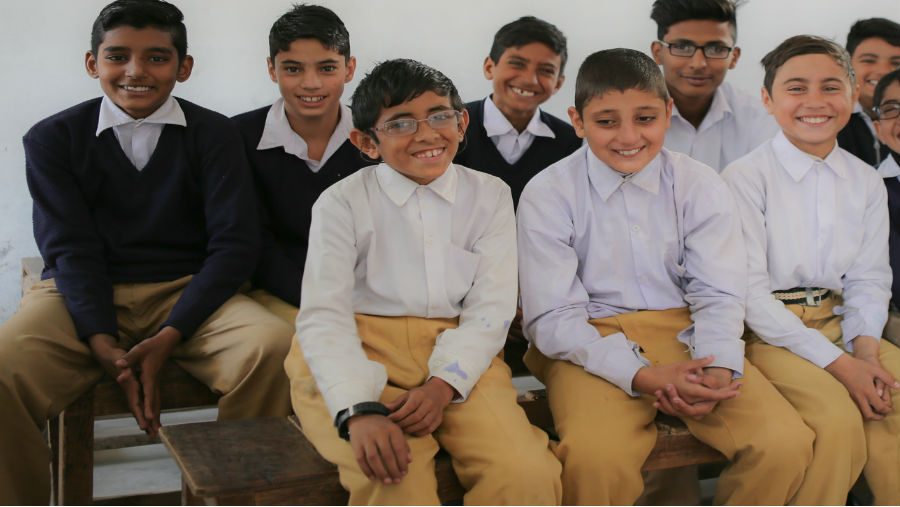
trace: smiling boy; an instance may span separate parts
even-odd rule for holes
[[[757,99],[725,82],[726,73],[737,65],[742,50],[736,44],[736,16],[737,2],[730,0],[655,0],[650,17],[658,24],[657,40],[651,44],[651,52],[656,62],[662,66],[668,91],[674,102],[672,124],[666,136],[665,148],[687,154],[720,172],[729,163],[744,155],[776,133],[778,127],[767,114]]]
[[[838,135],[837,141],[840,147],[855,155],[870,165],[877,166],[889,156],[889,148],[880,143],[873,122],[875,118],[873,99],[874,90],[879,80],[887,73],[900,67],[900,24],[884,18],[871,18],[857,21],[851,28],[847,37],[846,49],[851,56],[851,61],[859,88],[859,99],[847,124]]]
[[[548,390],[549,403],[560,438],[557,454],[563,464],[564,504],[631,505],[644,488],[640,469],[656,442],[656,428],[652,422],[658,410],[682,418],[694,436],[723,453],[732,462],[719,479],[714,504],[786,504],[796,492],[812,454],[813,435],[788,403],[743,356],[743,300],[746,283],[744,248],[739,219],[725,184],[712,169],[684,155],[662,148],[672,109],[663,77],[650,57],[628,48],[596,52],[585,60],[578,73],[574,107],[568,109],[578,135],[586,139],[587,145],[539,174],[525,187],[518,210],[519,269],[525,333],[531,344],[524,361]]]
[[[391,505],[439,504],[433,458],[440,447],[453,457],[456,474],[467,491],[464,503],[478,505],[521,504],[559,504],[559,463],[549,451],[547,435],[531,425],[518,406],[508,367],[498,357],[516,304],[516,256],[514,216],[509,188],[498,178],[451,163],[469,121],[453,83],[441,73],[413,60],[390,60],[377,65],[357,86],[352,103],[354,128],[350,140],[372,159],[382,158],[383,163],[363,169],[328,188],[314,205],[296,339],[285,365],[292,384],[292,400],[305,434],[324,458],[338,466],[343,486],[350,491],[350,504]]]
[[[344,87],[353,77],[357,61],[351,55],[348,31],[338,16],[327,8],[315,5],[297,5],[276,20],[269,33],[270,55],[267,59],[269,77],[278,87],[281,96],[274,104],[239,115],[234,118],[244,138],[246,152],[255,180],[261,211],[263,245],[260,260],[253,278],[254,289],[249,295],[288,322],[294,323],[300,299],[300,282],[306,257],[311,210],[313,204],[324,189],[360,168],[375,163],[361,155],[348,139],[352,123],[350,108],[340,103]]]
[[[762,59],[765,72],[762,100],[783,130],[777,136],[729,166],[723,174],[738,201],[748,253],[749,286],[746,306],[747,356],[797,409],[808,426],[816,433],[814,456],[794,503],[818,505],[842,504],[862,470],[879,506],[900,504],[900,444],[898,425],[900,350],[880,337],[887,318],[891,273],[888,258],[888,217],[885,186],[869,166],[837,146],[836,137],[851,115],[858,92],[848,52],[833,42],[816,36],[790,37]]]
[[[465,107],[472,121],[472,128],[468,130],[465,148],[458,153],[455,162],[499,177],[510,186],[515,206],[526,183],[541,170],[576,150],[582,144],[568,123],[538,108],[559,90],[565,80],[564,69],[567,58],[566,38],[556,26],[532,16],[525,16],[500,28],[496,34],[489,55],[482,64],[485,78],[492,81],[493,93],[485,99],[468,103]]]
[[[873,109],[876,118],[874,125],[880,141],[890,149],[890,154],[878,168],[878,172],[882,177],[887,189],[890,227],[889,240],[889,254],[893,277],[892,288],[892,306],[884,333],[884,337],[896,345],[900,342],[900,272],[900,70],[894,70],[881,78],[873,94]]]
[[[169,3],[153,0],[121,0],[105,6],[95,21],[85,64],[89,76],[98,79],[105,96],[81,103],[37,123],[24,137],[27,182],[34,202],[34,235],[45,264],[42,279],[23,298],[19,310],[0,330],[0,504],[46,503],[49,497],[48,448],[42,432],[47,419],[57,415],[107,373],[120,383],[139,427],[153,437],[160,429],[159,368],[170,358],[221,395],[219,418],[285,416],[289,411],[287,379],[279,369],[290,345],[291,327],[236,290],[249,276],[258,254],[255,202],[238,132],[227,118],[171,95],[174,85],[189,78],[193,62],[189,55],[181,12]]]

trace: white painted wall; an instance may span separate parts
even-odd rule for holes
[[[596,50],[613,47],[627,47],[648,51],[657,30],[649,17],[649,0],[318,0],[340,14],[350,32],[352,49],[359,62],[359,72],[346,91],[348,97],[360,77],[378,61],[396,57],[413,57],[439,69],[452,78],[466,101],[489,94],[490,84],[482,78],[481,66],[497,28],[521,15],[532,14],[556,24],[568,36],[570,59],[566,70],[570,78],[544,108],[563,118],[574,96],[574,76],[582,59]],[[83,62],[93,19],[107,0],[35,0],[14,3],[8,0],[0,4],[0,186],[0,322],[5,321],[18,307],[20,257],[38,255],[31,231],[31,202],[24,179],[24,157],[21,138],[28,128],[42,118],[101,93],[98,84],[84,73]],[[266,75],[267,35],[272,22],[291,5],[291,0],[173,0],[185,13],[190,52],[197,61],[190,81],[176,86],[176,94],[230,116],[272,102],[278,92]],[[730,82],[757,95],[763,76],[758,60],[787,36],[802,33],[818,34],[844,42],[849,25],[857,19],[878,16],[900,19],[896,0],[751,0],[739,12],[738,42],[743,51],[738,67],[727,75]]]

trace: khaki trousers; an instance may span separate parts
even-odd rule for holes
[[[58,293],[53,280],[46,280],[35,285],[22,299],[19,311],[0,328],[0,504],[47,504],[49,497],[49,449],[41,432],[47,419],[54,417],[100,379],[103,371],[83,341],[79,340],[62,295]],[[219,418],[287,416],[290,412],[289,385],[281,366],[289,348],[293,329],[242,294],[230,299],[202,324],[193,336],[176,346],[171,356],[181,367],[216,391],[224,394],[219,403]],[[126,350],[155,333],[168,316],[191,277],[170,282],[114,285],[114,300],[119,325],[120,345]]]
[[[272,294],[264,289],[256,289],[247,293],[247,296],[254,300],[272,313],[285,321],[294,329],[296,318],[299,309],[291,304]]]
[[[451,455],[454,469],[462,485],[467,491],[463,501],[468,505],[558,504],[561,497],[560,464],[549,450],[547,435],[529,423],[523,411],[516,403],[517,393],[512,385],[508,367],[497,357],[463,403],[451,403],[444,411],[442,424],[428,437],[406,437],[413,457],[407,476],[399,484],[385,485],[378,481],[371,481],[362,474],[349,443],[339,438],[323,399],[295,341],[285,362],[285,368],[291,380],[292,402],[305,434],[324,458],[338,466],[342,485],[350,491],[350,505],[439,505],[434,468],[434,456],[441,447]],[[434,319],[356,315],[356,324],[368,358],[386,365],[389,381],[379,401],[389,402],[408,390],[423,384],[428,377],[427,363],[437,336],[444,329],[456,327],[456,319]]]
[[[874,495],[875,503],[881,505],[900,505],[900,434],[898,430],[900,402],[900,393],[894,389],[892,398],[894,411],[882,421],[865,421],[843,385],[829,373],[784,348],[768,345],[752,334],[747,339],[746,355],[794,406],[806,423],[816,434],[814,458],[807,475],[828,477],[829,480],[818,483],[805,482],[797,496],[797,503],[820,505],[844,505],[849,491],[862,471]],[[817,329],[842,348],[841,317],[833,314],[833,307],[842,303],[839,296],[831,296],[816,307],[793,305],[786,306],[804,321],[807,327]],[[888,372],[896,378],[900,378],[900,351],[893,345],[882,339],[880,350],[881,363]]]
[[[632,397],[618,387],[570,362],[548,359],[532,346],[526,355],[526,364],[546,386],[556,428],[561,440],[556,452],[563,464],[563,504],[630,505],[640,496],[643,488],[641,468],[656,442],[654,396]],[[753,366],[745,361],[740,396],[719,403],[713,411],[698,421],[690,418],[683,419],[693,435],[724,454],[731,462],[720,476],[714,502],[718,504],[762,504],[783,505],[790,501],[800,486],[811,458],[814,435],[791,406]],[[631,340],[639,344],[653,367],[692,359],[686,346],[676,340],[677,334],[692,323],[687,308],[661,311],[642,311],[589,321],[604,336],[621,331]]]

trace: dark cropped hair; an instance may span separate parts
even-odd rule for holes
[[[777,70],[793,57],[810,54],[824,54],[831,57],[835,62],[843,68],[851,83],[855,83],[855,74],[850,59],[849,53],[842,47],[831,40],[822,37],[810,35],[799,35],[788,38],[762,58],[761,63],[765,71],[764,86],[771,96],[772,88]]]
[[[667,103],[669,98],[664,78],[657,64],[647,54],[631,49],[617,48],[596,52],[588,56],[579,68],[575,86],[575,107],[580,116],[586,104],[592,99],[612,90],[623,92],[630,89],[636,89],[654,94]]]
[[[895,69],[881,78],[876,86],[873,96],[873,105],[877,107],[881,105],[884,95],[885,89],[893,83],[896,82],[900,82],[900,69]]]
[[[495,34],[489,56],[492,61],[497,63],[505,51],[511,47],[516,48],[524,46],[534,42],[539,42],[545,45],[560,57],[561,61],[559,74],[563,76],[565,65],[567,61],[567,40],[563,33],[553,24],[532,16],[524,16],[503,26]]]
[[[848,33],[846,47],[848,53],[852,56],[859,44],[866,39],[875,38],[881,38],[889,44],[893,46],[900,46],[900,25],[896,22],[883,18],[871,18],[860,20],[853,24]]]
[[[732,30],[732,37],[736,42],[737,34],[736,10],[743,2],[739,0],[656,0],[653,4],[651,12],[651,19],[657,23],[657,38],[662,41],[672,25],[681,22],[691,20],[711,20],[730,23]]]
[[[187,55],[187,37],[182,13],[177,7],[163,0],[116,0],[103,8],[93,23],[91,35],[91,51],[96,58],[100,46],[105,38],[106,32],[121,26],[127,26],[139,29],[152,27],[171,34],[173,46],[177,49],[179,62],[184,60]]]
[[[269,34],[269,43],[270,57],[274,63],[277,52],[289,50],[291,43],[299,39],[316,39],[325,47],[345,57],[345,61],[349,61],[351,55],[350,50],[349,33],[341,19],[331,10],[323,6],[299,4],[294,6],[274,22]]]
[[[393,107],[414,99],[426,92],[431,91],[439,96],[448,97],[452,108],[460,112],[464,105],[455,86],[450,79],[440,72],[417,61],[409,59],[393,59],[378,64],[360,81],[352,96],[352,116],[354,127],[366,133],[376,139],[373,128],[381,113],[386,108]]]

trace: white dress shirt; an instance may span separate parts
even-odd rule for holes
[[[884,179],[888,179],[894,177],[900,177],[900,165],[898,165],[894,157],[889,155],[879,166],[877,169],[877,173]]]
[[[105,94],[101,101],[98,123],[95,135],[98,136],[108,128],[112,128],[115,135],[126,156],[139,171],[145,167],[155,149],[163,129],[166,124],[186,126],[186,121],[183,111],[177,101],[170,95],[166,101],[155,111],[147,117],[142,119],[134,119],[113,103]]]
[[[624,178],[595,157],[586,145],[543,171],[528,183],[519,202],[518,212],[521,293],[525,336],[547,357],[572,361],[635,396],[631,383],[636,371],[650,363],[640,355],[639,347],[621,332],[603,337],[587,320],[642,310],[660,310],[689,307],[693,324],[678,335],[694,358],[716,355],[712,365],[732,369],[737,377],[742,374],[744,350],[742,336],[746,282],[745,253],[739,219],[726,185],[712,169],[681,154],[664,150],[639,172]]]
[[[826,367],[843,352],[820,332],[807,326],[772,295],[772,291],[803,287],[816,287],[842,291],[843,305],[835,308],[835,313],[844,316],[841,324],[845,349],[852,352],[852,340],[861,335],[880,337],[886,321],[891,279],[888,255],[888,216],[885,187],[876,171],[836,145],[824,160],[800,151],[780,132],[773,139],[729,166],[722,175],[732,189],[741,211],[749,265],[749,284],[746,315],[746,323],[763,341],[787,349],[821,367]]]
[[[305,161],[310,170],[317,172],[326,164],[328,160],[343,144],[347,140],[352,129],[352,113],[346,105],[340,104],[340,118],[336,127],[329,140],[321,160],[314,160],[309,157],[307,142],[291,128],[284,109],[284,98],[278,98],[268,110],[263,132],[256,150],[261,150],[282,147],[286,153],[291,154]]]
[[[497,177],[452,164],[443,175],[426,186],[419,185],[384,164],[362,169],[325,190],[313,207],[307,259],[302,282],[303,296],[297,320],[298,341],[332,415],[359,402],[378,400],[387,381],[384,365],[368,359],[361,347],[353,313],[386,316],[411,316],[429,318],[459,318],[459,327],[440,333],[428,364],[430,374],[448,382],[464,399],[503,346],[511,319],[515,316],[517,267],[515,222],[510,188]]]
[[[773,117],[766,112],[759,97],[755,97],[735,88],[728,83],[723,83],[717,88],[709,109],[697,129],[679,114],[677,107],[673,107],[671,126],[666,134],[664,146],[670,150],[686,154],[720,172],[731,162],[747,154],[763,142],[771,138],[778,130],[778,126]]]
[[[506,162],[511,165],[517,162],[533,143],[535,137],[542,137],[555,138],[555,135],[549,126],[542,122],[540,118],[540,109],[537,109],[525,129],[521,133],[517,131],[493,102],[491,96],[484,100],[484,112],[483,121],[486,133]]]

